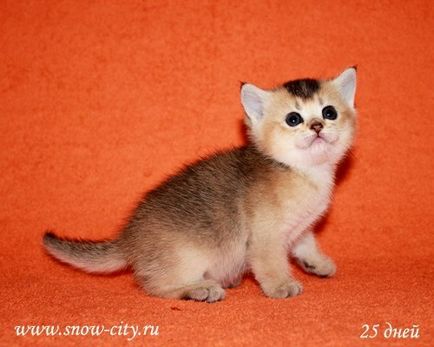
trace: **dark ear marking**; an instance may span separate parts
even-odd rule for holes
[[[248,82],[240,81],[240,91],[241,89],[241,88]]]
[[[300,98],[306,99],[310,98],[319,90],[320,84],[318,80],[312,79],[300,79],[298,80],[290,81],[283,84],[283,87],[291,94],[297,97],[302,97]]]

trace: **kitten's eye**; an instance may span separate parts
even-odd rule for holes
[[[301,123],[305,122],[304,121],[302,117],[299,113],[295,112],[292,112],[287,115],[285,120],[288,125],[292,127],[294,127]]]
[[[322,115],[324,119],[335,120],[337,117],[337,113],[336,109],[332,106],[329,105],[329,106],[324,107],[322,111]]]

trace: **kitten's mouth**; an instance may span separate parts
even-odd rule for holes
[[[330,143],[325,137],[320,134],[315,135],[317,136],[312,137],[312,139],[309,144],[308,147],[324,145],[324,144],[328,144]]]
[[[320,135],[317,135],[312,142],[312,144],[319,143],[328,142],[327,140]]]
[[[316,145],[326,144],[330,144],[330,145],[337,141],[337,137],[330,134],[325,134],[327,133],[320,132],[314,136],[309,146]]]
[[[321,133],[316,133],[300,139],[296,143],[297,147],[301,149],[305,149],[312,148],[318,149],[320,148],[325,149],[337,141],[337,136],[320,132]]]

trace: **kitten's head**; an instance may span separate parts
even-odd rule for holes
[[[241,100],[247,116],[246,121],[251,139],[261,152],[284,164],[302,169],[325,164],[335,164],[340,160],[351,145],[356,121],[354,103],[356,84],[356,68],[348,68],[335,79],[321,80],[306,79],[287,82],[282,86],[272,90],[263,90],[251,84],[244,84],[241,89]]]

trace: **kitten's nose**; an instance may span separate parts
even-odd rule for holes
[[[317,121],[313,121],[310,125],[310,129],[313,130],[318,134],[323,128],[323,124],[321,122]]]

